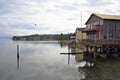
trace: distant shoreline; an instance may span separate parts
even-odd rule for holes
[[[35,34],[37,35],[33,35],[21,36],[14,36],[13,35],[12,40],[17,41],[59,41],[63,40],[64,41],[65,40],[67,40],[65,41],[70,40],[70,35],[68,34],[49,34],[43,35],[39,35]]]

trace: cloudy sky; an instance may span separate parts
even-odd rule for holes
[[[15,35],[21,35],[40,34],[45,34],[64,33],[70,33],[75,31],[76,27],[81,27],[81,11],[82,13],[82,26],[85,27],[85,25],[84,24],[91,14],[91,13],[95,13],[108,14],[120,15],[120,7],[119,9],[120,4],[120,0],[0,0],[0,37],[7,36],[8,37]]]

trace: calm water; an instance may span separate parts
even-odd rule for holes
[[[79,80],[82,78],[84,78],[84,74],[83,76],[78,70],[78,66],[74,66],[78,63],[75,60],[75,56],[69,56],[69,57],[66,55],[62,55],[59,53],[63,53],[68,51],[68,47],[66,46],[62,46],[56,41],[52,42],[48,42],[42,41],[44,42],[36,41],[20,41],[4,40],[0,40],[0,76],[0,80]],[[19,58],[17,58],[17,45],[19,45]],[[70,61],[67,60],[70,59]]]
[[[95,64],[88,59],[84,59],[83,54],[71,55],[59,54],[61,53],[65,53],[69,51],[69,47],[66,45],[60,44],[59,42],[55,41],[20,41],[4,40],[0,40],[0,80],[84,80],[82,79],[89,80],[120,80],[120,58],[116,59],[117,58],[112,59],[108,59],[96,60]],[[73,52],[80,52],[80,49],[82,48],[71,48],[70,51]],[[19,57],[17,57],[17,45],[19,45]],[[83,67],[87,64],[89,66],[93,65],[91,66],[93,67]]]

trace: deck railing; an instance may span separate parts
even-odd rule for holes
[[[105,39],[101,40],[103,39],[97,40],[85,39],[83,40],[82,41],[82,42],[86,42],[92,44],[115,44],[120,45],[120,39]]]

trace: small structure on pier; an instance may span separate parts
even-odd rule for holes
[[[76,34],[75,33],[71,33],[71,35],[70,39],[71,43],[76,43]]]
[[[86,33],[82,33],[83,30],[84,32],[85,28],[76,28],[75,35],[76,33],[76,43],[78,43],[84,39],[86,39]]]

